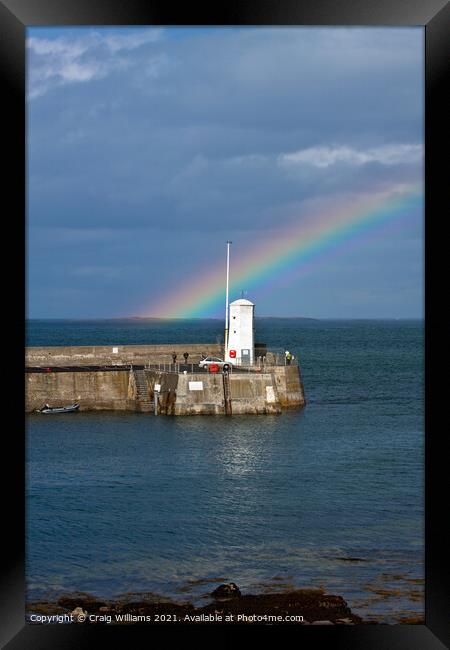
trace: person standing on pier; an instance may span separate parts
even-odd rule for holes
[[[177,355],[174,351],[172,354],[172,356],[173,364],[175,365],[176,363]]]

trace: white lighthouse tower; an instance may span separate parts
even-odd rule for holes
[[[229,308],[229,320],[228,343],[226,350],[226,360],[237,365],[249,365],[254,363],[254,304],[248,300],[242,298],[230,303]]]

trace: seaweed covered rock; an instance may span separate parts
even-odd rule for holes
[[[240,589],[238,587],[235,583],[231,582],[232,583],[223,584],[219,585],[211,594],[214,598],[218,599],[227,598],[239,598],[241,595]]]

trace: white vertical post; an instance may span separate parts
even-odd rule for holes
[[[230,249],[231,241],[227,241],[227,256],[226,279],[226,298],[225,321],[225,333],[224,350],[225,354],[224,355],[224,359],[227,360],[228,346],[228,331],[229,327],[228,322],[228,316],[229,308],[228,310],[229,296],[229,277],[230,255]]]

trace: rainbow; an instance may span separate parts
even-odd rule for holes
[[[232,258],[232,275],[230,285],[230,297],[244,285],[247,289],[268,282],[274,277],[300,269],[328,250],[338,248],[359,234],[369,233],[392,220],[409,215],[412,209],[423,206],[423,190],[421,185],[395,186],[387,191],[374,193],[346,200],[318,213],[302,214],[301,221],[277,231],[276,236],[262,244],[256,245],[239,258]],[[165,318],[187,318],[204,317],[225,308],[225,265],[222,261],[215,267],[186,280],[170,295],[163,298],[160,302],[144,309],[142,315]]]

